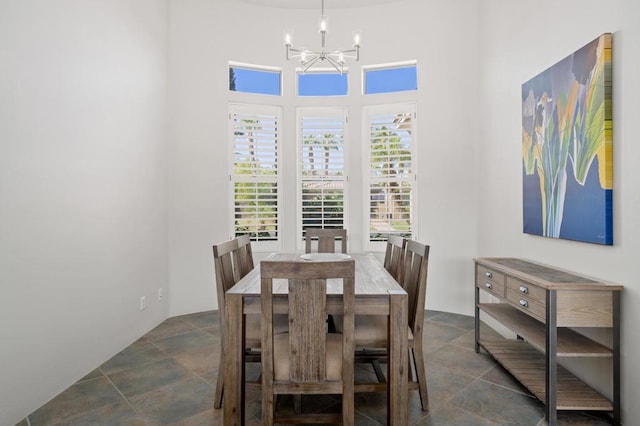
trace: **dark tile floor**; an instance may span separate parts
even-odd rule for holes
[[[216,377],[218,373],[220,335],[217,311],[200,313],[170,318],[132,344],[21,421],[18,425],[188,425],[222,425],[222,411],[212,408]],[[486,354],[474,352],[473,318],[444,312],[426,311],[424,341],[431,411],[422,412],[417,392],[410,392],[409,405],[410,425],[544,425],[544,407]],[[385,393],[356,395],[356,424],[365,426],[385,424]],[[565,425],[608,425],[609,421],[596,413],[561,412],[558,423]],[[249,425],[260,425],[260,393],[250,390],[247,395],[246,418]],[[339,408],[339,399],[328,396],[303,400],[303,409],[324,411]],[[365,366],[358,366],[358,375],[372,374]],[[481,333],[492,333],[486,326]],[[288,402],[285,398],[281,403],[286,406]]]

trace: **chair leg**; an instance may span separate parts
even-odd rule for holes
[[[294,409],[294,413],[299,414],[303,413],[302,412],[302,409],[301,394],[293,394],[292,397],[293,397]]]
[[[420,398],[423,411],[429,411],[429,406],[426,375],[424,364],[424,358],[421,345],[417,344],[414,348],[410,349],[410,351],[413,355],[414,366],[415,366]]]
[[[342,422],[343,426],[354,426],[355,423],[354,404],[353,394],[350,395],[346,394],[342,394]]]
[[[275,404],[277,396],[267,390],[263,389],[262,396],[262,426],[273,426],[274,424]]]
[[[218,409],[222,407],[223,394],[224,386],[224,351],[221,350],[220,361],[219,366],[216,386],[214,400],[214,408]]]

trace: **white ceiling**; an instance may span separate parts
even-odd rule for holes
[[[321,0],[238,0],[244,2],[264,6],[278,8],[305,9],[320,9],[321,4]],[[352,8],[356,8],[376,5],[380,4],[396,2],[401,0],[325,0],[325,10],[329,11],[333,9]]]

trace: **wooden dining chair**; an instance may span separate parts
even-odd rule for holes
[[[214,408],[220,408],[222,404],[224,385],[224,345],[227,328],[225,318],[225,296],[227,291],[254,268],[251,244],[249,234],[213,246],[214,267],[215,271],[221,336],[220,360],[214,400]],[[261,347],[260,329],[260,314],[254,315],[247,315],[245,344],[246,350],[246,361],[260,363],[260,352],[253,350]],[[277,331],[282,332],[287,330],[286,319],[279,315]]]
[[[426,377],[424,362],[423,338],[424,315],[427,281],[429,246],[409,239],[406,243],[406,248],[401,258],[401,265],[399,273],[399,282],[408,294],[408,334],[409,358],[411,367],[409,389],[418,390],[420,397],[422,409],[427,411],[429,407]],[[386,391],[386,380],[383,372],[379,365],[380,362],[388,362],[388,316],[358,315],[355,319],[355,332],[356,362],[372,363],[378,383],[355,383],[355,392]],[[342,330],[338,322],[338,331]]]
[[[276,422],[291,423],[340,423],[347,425],[354,425],[354,345],[353,341],[354,317],[355,262],[351,260],[325,262],[275,261],[262,261],[260,265],[261,284],[262,340],[262,425],[272,425]],[[313,414],[295,413],[282,417],[276,411],[276,399],[279,394],[342,394],[342,412],[337,414]],[[332,334],[327,332],[326,324],[327,306],[327,279],[341,279],[343,291],[343,334]],[[273,286],[275,279],[288,279],[288,308],[289,332],[275,335]]]
[[[318,240],[317,249],[318,253],[335,253],[335,243],[336,239],[340,239],[341,243],[341,253],[347,253],[347,230],[342,228],[336,229],[305,228],[305,253],[312,253],[312,241]]]
[[[393,277],[396,281],[401,282],[402,262],[404,256],[404,252],[406,247],[407,239],[397,235],[390,235],[388,237],[386,247],[384,260],[383,264],[385,268]]]

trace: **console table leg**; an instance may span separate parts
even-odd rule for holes
[[[557,422],[557,314],[557,294],[556,290],[548,290],[546,294],[546,342],[545,397],[545,415],[549,426],[556,426]]]
[[[479,313],[479,289],[476,285],[475,288],[475,353],[479,353],[480,326]]]
[[[614,410],[613,415],[613,421],[614,425],[621,425],[621,392],[620,388],[621,368],[620,345],[621,330],[620,327],[621,311],[620,292],[613,292],[613,311],[612,315],[613,325],[613,406]]]

